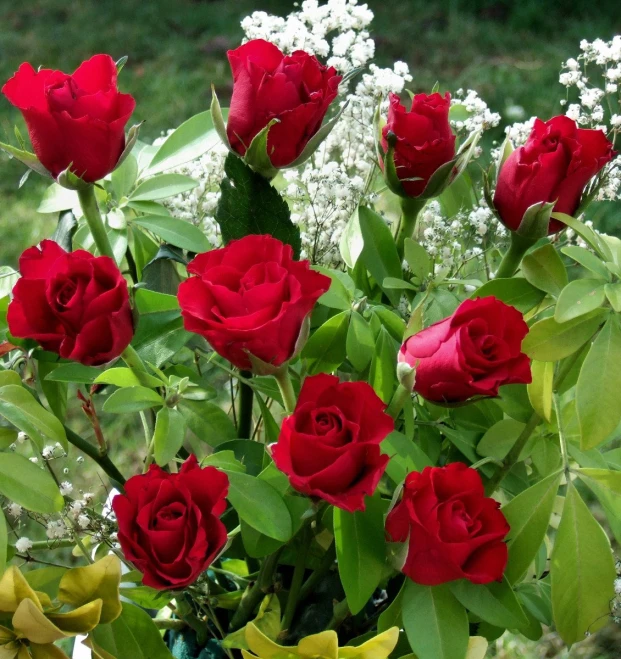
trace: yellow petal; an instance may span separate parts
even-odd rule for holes
[[[487,651],[488,645],[488,641],[484,637],[476,636],[469,639],[468,648],[467,652],[466,659],[484,659]]]
[[[251,622],[246,625],[246,641],[250,650],[260,657],[260,659],[295,659],[299,654],[294,647],[284,647],[277,644],[266,636],[258,629],[254,623]]]
[[[82,644],[91,649],[92,651],[92,659],[118,659],[96,645],[94,641],[90,635],[88,637],[82,640]]]
[[[338,638],[335,630],[329,630],[320,633],[305,637],[299,642],[298,646],[299,656],[310,659],[338,659]]]
[[[68,613],[48,613],[47,618],[62,631],[68,635],[81,634],[88,632],[95,628],[100,620],[102,608],[102,599],[97,599],[82,606]]]
[[[58,598],[61,602],[75,606],[80,606],[97,599],[101,599],[103,603],[102,607],[100,623],[104,624],[114,621],[120,614],[122,609],[119,597],[119,587],[121,576],[121,569],[120,560],[116,556],[111,554],[89,566],[71,569],[64,574],[60,581]]]
[[[35,592],[30,586],[17,567],[11,566],[5,572],[0,581],[0,612],[15,612],[20,604],[24,599],[28,599],[32,600],[38,609],[43,610]]]
[[[66,635],[48,619],[35,605],[31,599],[23,599],[17,609],[12,620],[14,630],[21,636],[35,643],[42,644],[48,644],[65,637]]]
[[[2,641],[0,645],[0,659],[16,659],[20,651],[23,646],[19,641],[15,640],[14,636],[7,642]],[[1,628],[4,630],[7,628]]]
[[[257,659],[256,655],[250,653],[245,650],[241,650],[243,659]]]
[[[31,659],[31,656],[29,652],[27,647],[23,644],[22,644],[17,655],[17,659]]]
[[[9,643],[15,639],[15,635],[13,631],[3,626],[0,626],[0,646],[2,646]]]
[[[339,659],[386,659],[395,648],[399,638],[399,628],[395,626],[387,630],[375,637],[356,647],[351,647],[347,646],[339,649]]]
[[[251,622],[266,636],[271,639],[276,639],[281,630],[281,623],[280,604],[277,596],[273,594],[265,597],[261,603],[257,617]],[[234,632],[227,635],[223,642],[224,648],[248,649],[248,645],[246,639],[246,626]]]
[[[32,643],[30,646],[30,652],[33,659],[68,659],[67,655],[59,648],[52,644],[40,645]]]
[[[36,596],[39,602],[44,610],[46,609],[53,608],[52,602],[49,596],[45,592],[39,591],[35,591]]]

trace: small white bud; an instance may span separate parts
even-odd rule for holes
[[[21,553],[27,552],[32,548],[33,544],[29,538],[25,537],[20,537],[17,541],[15,545],[16,550]]]

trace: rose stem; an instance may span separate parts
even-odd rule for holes
[[[399,384],[392,397],[386,411],[393,419],[397,419],[407,399],[411,396],[411,392],[401,384]]]
[[[350,612],[346,598],[340,602],[337,603],[334,607],[333,614],[332,618],[328,624],[327,629],[334,630],[338,628],[345,620],[350,614]]]
[[[95,243],[101,255],[104,255],[114,259],[113,251],[109,241],[95,195],[93,184],[77,189],[80,204]]]
[[[282,628],[281,637],[286,637],[295,614],[300,595],[306,567],[306,559],[312,540],[309,526],[305,525],[299,538],[299,546],[291,584],[282,621]]]
[[[67,438],[70,443],[93,459],[121,490],[126,481],[125,479],[110,459],[108,455],[101,455],[98,448],[91,444],[79,435],[66,426],[64,426]]]
[[[504,256],[496,273],[495,278],[510,278],[516,273],[526,252],[536,241],[519,236],[516,232],[512,232],[510,246]]]
[[[318,566],[304,583],[300,591],[299,601],[303,602],[315,589],[315,588],[320,581],[329,571],[335,563],[336,555],[336,549],[334,541],[333,541],[324,554],[319,565]]]
[[[295,409],[296,403],[296,398],[288,370],[288,363],[284,363],[274,374],[282,396],[285,410],[288,414],[292,414]]]
[[[402,260],[404,253],[404,247],[405,239],[413,236],[419,213],[424,206],[427,200],[417,198],[401,197],[400,202],[402,213],[400,221],[395,235],[395,239],[398,255]]]
[[[502,465],[487,483],[485,488],[487,496],[491,496],[497,489],[501,482],[517,461],[521,452],[533,431],[541,420],[537,413],[533,413],[527,424],[504,460]],[[567,376],[575,364],[582,351],[578,350],[568,358],[563,361],[562,365],[558,368],[553,389],[553,402],[559,389]]]
[[[272,554],[266,557],[260,569],[257,579],[252,587],[244,595],[229,625],[229,633],[238,629],[244,626],[265,595],[269,593],[273,586],[273,579],[281,552],[284,548],[284,545]]]
[[[253,389],[248,383],[241,379],[239,381],[239,412],[238,437],[248,439],[252,437],[252,422],[253,400]],[[248,371],[241,371],[240,375],[244,378],[249,380],[252,376],[252,372]]]

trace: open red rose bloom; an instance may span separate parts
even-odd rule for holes
[[[12,78],[5,83],[1,92],[21,111],[26,122],[35,154],[41,163],[54,178],[70,166],[73,173],[87,182],[94,182],[104,177],[114,169],[125,146],[125,127],[135,107],[135,101],[131,95],[120,93],[117,88],[117,72],[114,60],[108,55],[96,55],[80,65],[72,75],[48,69],[35,70],[29,63],[22,64]]]

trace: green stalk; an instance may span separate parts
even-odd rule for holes
[[[309,527],[305,526],[300,536],[300,546],[299,546],[290,589],[282,621],[282,635],[287,634],[293,620],[299,600],[306,566],[306,559],[312,540]]]
[[[296,397],[288,371],[288,366],[286,363],[274,373],[279,389],[283,399],[285,410],[288,414],[292,414],[295,409],[296,403]]]
[[[125,479],[111,460],[108,455],[102,455],[97,447],[91,444],[79,435],[66,426],[64,426],[67,438],[70,443],[93,459],[117,486],[121,490],[126,481]]]
[[[248,439],[252,437],[252,422],[253,400],[253,389],[248,383],[241,379],[239,381],[239,406],[238,437]],[[252,378],[252,372],[248,371],[241,371],[240,375],[246,379]]]
[[[406,388],[401,384],[399,384],[392,397],[386,411],[393,419],[397,419],[407,400],[411,395],[412,392]]]
[[[405,197],[401,197],[400,202],[402,214],[395,237],[395,241],[399,257],[403,259],[404,251],[405,238],[412,238],[415,230],[418,216],[420,212],[426,203],[427,199]]]
[[[121,354],[121,357],[127,366],[132,370],[138,372],[146,372],[147,370],[142,360],[134,348],[129,344]]]
[[[510,245],[502,260],[495,277],[496,279],[503,278],[510,278],[516,273],[526,252],[536,241],[519,236],[516,232],[512,232]]]
[[[95,243],[100,254],[114,259],[113,251],[109,241],[100,211],[96,199],[93,185],[89,185],[77,190],[78,195],[81,207]]]

